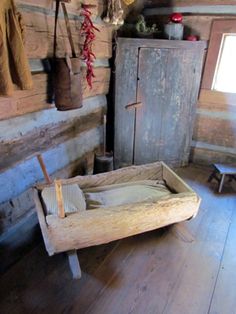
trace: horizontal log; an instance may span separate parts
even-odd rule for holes
[[[234,93],[229,93],[221,92],[213,90],[202,89],[200,93],[199,99],[199,103],[205,104],[204,103],[208,104],[211,103],[213,108],[215,104],[225,106],[227,109],[227,106],[231,105],[236,107],[236,94]]]
[[[229,148],[216,145],[212,145],[210,144],[197,142],[192,145],[191,149],[190,158],[191,162],[201,164],[205,164],[209,165],[213,163],[231,163],[231,164],[236,162],[236,149]]]
[[[21,223],[35,212],[35,202],[34,204],[32,189],[28,189],[18,196],[9,200],[9,201],[0,204],[0,220],[1,232],[0,241],[10,233],[17,224]],[[87,174],[92,172],[93,168],[94,154],[94,150],[87,152],[84,155],[68,165],[52,174],[51,175],[52,179],[59,178],[63,178],[65,179],[77,175],[82,175]],[[94,148],[99,151],[100,147],[98,146]]]
[[[201,40],[209,40],[211,31],[212,21],[216,19],[223,19],[227,18],[227,20],[230,19],[234,19],[234,17],[226,15],[221,16],[217,15],[196,15],[192,14],[194,15],[184,15],[183,20],[185,37],[186,36],[190,34],[197,35],[200,39]],[[151,23],[156,23],[158,24],[160,28],[165,24],[169,22],[169,15],[164,15],[158,16],[158,20],[156,15],[152,15],[154,16],[147,16],[146,19]]]
[[[52,101],[51,89],[51,80],[50,76],[44,73],[43,73],[33,75],[34,86],[33,90],[29,91],[23,91],[17,90],[12,97],[0,97],[0,120],[8,119],[15,116],[25,115],[24,114],[41,110],[54,107],[50,102]],[[110,68],[94,68],[95,77],[93,83],[93,87],[94,88],[90,89],[85,79],[86,71],[84,68],[83,72],[83,99],[97,95],[107,94],[109,89],[110,75]]]
[[[0,142],[3,142],[17,139],[28,134],[30,132],[34,131],[35,128],[41,128],[45,126],[50,124],[52,125],[64,122],[72,121],[76,117],[87,115],[94,111],[106,106],[106,98],[103,94],[103,96],[98,96],[87,98],[83,101],[83,107],[75,110],[63,111],[58,111],[54,108],[48,110],[44,110],[37,112],[24,115],[6,120],[0,121]]]
[[[77,249],[106,243],[126,237],[163,227],[175,223],[189,219],[196,214],[198,207],[197,197],[192,193],[193,195],[182,197],[177,195],[173,199],[162,201],[155,203],[144,203],[122,206],[113,209],[108,208],[84,211],[79,214],[75,213],[63,219],[59,219],[54,215],[47,216],[47,222],[50,233],[49,241],[51,242],[51,247],[47,247],[49,255],[70,250],[72,247]]]
[[[15,1],[20,10],[27,10],[25,9],[31,10],[29,9],[36,11],[40,8],[44,8],[42,9],[47,10],[53,15],[55,11],[55,1],[53,0],[17,0]],[[91,14],[95,17],[101,15],[104,9],[104,5],[102,0],[83,0],[84,5],[85,4],[90,4],[94,6],[89,10],[93,13]],[[66,4],[67,9],[68,13],[77,15],[80,13],[81,5],[81,1],[77,0],[72,0],[70,3]]]
[[[145,7],[162,7],[166,6],[167,7],[186,6],[190,6],[209,5],[234,5],[236,4],[235,0],[223,0],[225,1],[219,0],[171,0],[173,1],[167,0],[148,0],[146,4],[145,3]]]
[[[218,145],[228,147],[236,147],[236,130],[235,119],[229,120],[222,119],[219,117],[213,118],[215,117],[204,116],[198,114],[196,118],[193,137],[194,140],[209,143],[214,145]]]
[[[25,41],[26,50],[29,58],[43,58],[52,57],[53,53],[54,23],[54,17],[43,13],[35,12],[22,11],[22,13],[26,30]],[[93,51],[97,58],[110,58],[112,54],[111,46],[112,38],[112,27],[101,23],[102,24],[94,24],[100,30],[95,32],[96,38],[93,44]],[[64,19],[60,18],[58,23],[57,50],[57,56],[62,57],[69,53],[71,55],[71,50],[68,38]],[[72,35],[77,53],[79,53],[83,43],[83,39],[80,35],[81,22],[77,19],[70,20]]]
[[[101,144],[103,140],[102,133],[102,127],[98,127],[96,128],[82,133],[77,137],[67,141],[50,150],[43,153],[43,158],[49,174],[51,174],[73,162],[84,155],[86,152],[91,151]],[[27,160],[16,166],[1,173],[0,174],[1,189],[0,198],[0,203],[5,202],[19,195],[37,182],[43,180],[43,175],[35,157],[31,159]]]
[[[78,137],[81,133],[97,127],[97,126],[102,124],[105,112],[105,108],[101,108],[87,115],[81,116],[75,118],[71,121],[59,123],[52,125],[46,125],[43,127],[34,129],[34,131],[13,141],[7,141],[1,144],[0,149],[0,168],[2,172],[8,168],[12,167],[26,159],[31,158],[37,154],[41,153],[54,147],[75,137]]]
[[[146,16],[153,15],[170,15],[171,13],[176,12],[187,14],[211,14],[226,15],[224,14],[231,15],[235,15],[236,11],[236,9],[235,4],[233,5],[209,5],[181,6],[161,7],[146,8],[144,11],[144,15]]]

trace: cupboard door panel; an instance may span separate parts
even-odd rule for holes
[[[161,141],[162,116],[163,106],[165,106],[166,90],[166,86],[165,82],[166,78],[166,65],[168,58],[168,49],[144,48],[139,49],[139,58],[138,85],[137,100],[142,103],[142,107],[136,110],[136,125],[135,130],[134,153],[134,163],[139,164],[153,162],[159,159],[160,148],[163,143]]]
[[[133,164],[133,156],[134,136],[135,114],[135,109],[127,110],[126,107],[128,105],[136,102],[137,94],[137,80],[138,58],[138,49],[135,47],[131,47],[124,45],[120,44],[118,47],[116,59],[116,72],[115,95],[116,102],[115,109],[115,153],[115,159],[114,160],[115,164],[115,168],[119,168]]]
[[[198,85],[198,81],[196,81],[196,69],[200,55],[193,50],[176,49],[174,50],[169,50],[168,61],[166,64],[166,102],[162,112],[162,120],[161,141],[163,144],[161,147],[159,156],[160,160],[178,162],[184,164],[188,162],[188,159],[192,134],[194,110],[193,109],[193,101],[195,105],[197,101],[197,95],[195,92],[194,102],[192,98],[194,89],[196,90],[195,85]]]

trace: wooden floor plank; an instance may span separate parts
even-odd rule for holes
[[[213,185],[206,182],[211,171],[193,166],[177,172],[202,196],[203,201],[198,216],[194,219],[183,223],[195,238],[194,242],[184,241],[169,228],[151,232],[96,247],[89,248],[78,251],[82,272],[82,279],[74,281],[71,276],[66,257],[63,253],[53,257],[48,257],[42,244],[36,248],[7,272],[0,279],[0,313],[54,313],[101,314],[124,314],[128,313],[169,314],[173,313],[190,314],[207,314],[212,299],[210,314],[232,314],[235,308],[235,300],[234,295],[236,278],[234,272],[236,264],[235,248],[236,224],[236,212],[231,223],[232,214],[235,210],[235,192],[226,189],[223,194],[215,194]]]
[[[236,265],[236,197],[235,200],[234,211],[226,243],[223,257],[218,276],[218,278],[213,296],[210,309],[209,314],[222,314],[220,313],[229,314],[236,313],[236,271],[235,273]]]

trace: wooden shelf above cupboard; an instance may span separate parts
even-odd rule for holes
[[[192,42],[188,41],[145,39],[118,38],[116,56],[115,91],[115,140],[114,145],[115,167],[118,168],[134,164],[143,164],[161,160],[167,163],[182,166],[188,164],[193,130],[194,119],[201,77],[206,41]]]

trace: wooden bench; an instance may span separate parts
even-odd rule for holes
[[[221,193],[225,179],[226,176],[230,176],[229,180],[232,181],[232,179],[236,180],[236,165],[218,164],[213,164],[214,169],[211,175],[209,176],[208,181],[209,182],[211,182],[213,178],[214,179],[219,183],[218,192]]]

